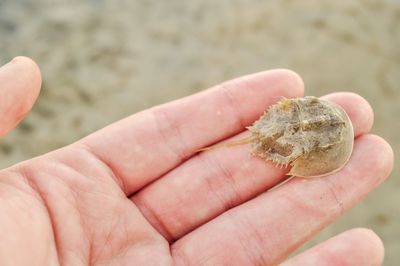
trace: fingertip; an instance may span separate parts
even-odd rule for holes
[[[347,235],[352,238],[352,242],[354,243],[354,246],[358,246],[360,254],[369,254],[371,261],[371,265],[381,265],[383,262],[385,250],[384,252],[384,245],[381,239],[373,230],[366,228],[355,228],[342,233]]]
[[[281,75],[284,77],[288,84],[288,87],[292,89],[295,93],[296,96],[300,95],[304,95],[304,82],[300,75],[296,72],[292,70],[288,69],[277,69],[276,71]]]
[[[367,134],[369,135],[362,136],[361,139],[368,142],[372,147],[373,151],[369,154],[376,158],[374,167],[378,169],[381,174],[383,180],[389,176],[393,169],[394,163],[394,153],[392,148],[390,144],[384,139],[379,136],[372,134]]]
[[[14,58],[11,62],[1,68],[0,75],[0,136],[4,135],[14,127],[31,109],[40,92],[41,80],[41,76],[39,67],[32,59],[22,56]]]
[[[246,87],[251,89],[260,90],[267,90],[268,97],[275,97],[274,101],[278,101],[283,97],[290,98],[303,97],[304,93],[304,83],[301,77],[295,72],[291,70],[285,69],[274,69],[272,70],[268,70],[244,76],[227,82],[228,83],[241,83],[243,80],[246,84]]]
[[[333,237],[293,257],[281,264],[286,266],[297,265],[348,265],[369,265],[373,266],[382,265],[384,257],[384,247],[381,240],[372,230],[364,228],[354,228]]]
[[[32,59],[28,57],[24,56],[17,56],[12,59],[10,63],[15,64],[21,69],[19,70],[22,76],[23,74],[26,82],[30,84],[31,84],[31,88],[38,94],[39,91],[41,87],[42,81],[41,72],[39,67],[37,63]]]
[[[375,188],[385,181],[389,176],[393,168],[393,151],[389,144],[385,140],[378,136],[370,134],[364,134],[356,139],[353,152],[349,162],[344,167],[342,170],[336,173],[332,174],[332,178],[336,180],[335,182],[341,183],[341,189],[337,191],[336,190],[338,197],[348,197],[351,193],[352,199],[347,202],[348,207],[353,206]],[[352,180],[348,179],[348,176],[352,176]],[[348,187],[345,190],[344,187]]]
[[[346,112],[350,118],[352,122],[356,136],[367,133],[370,131],[373,125],[374,117],[373,109],[366,99],[359,95],[355,93],[349,92],[338,92],[323,96],[322,98],[333,102],[340,105]]]
[[[276,82],[280,84],[280,89],[282,90],[282,94],[286,97],[290,98],[303,97],[304,93],[304,82],[300,75],[297,73],[291,70],[287,69],[275,69],[277,70],[272,70],[267,72],[272,72],[275,76]]]

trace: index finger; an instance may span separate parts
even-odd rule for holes
[[[270,105],[284,97],[289,98],[303,96],[303,84],[301,78],[296,74],[287,70],[272,70],[239,78],[222,84],[200,93],[138,113],[95,133],[79,142],[80,146],[88,150],[112,169],[127,195],[131,194],[148,184],[178,165],[183,161],[196,153],[198,149],[212,144],[240,132],[251,123]]]

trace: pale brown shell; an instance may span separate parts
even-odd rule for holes
[[[279,165],[292,165],[289,175],[304,177],[316,177],[326,175],[341,169],[349,159],[352,152],[354,137],[352,123],[344,110],[336,104],[310,96],[305,98],[285,99],[270,107],[267,112],[256,121],[249,129],[252,134],[252,141],[253,153],[265,159],[270,160]]]

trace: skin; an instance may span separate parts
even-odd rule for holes
[[[280,99],[303,96],[303,84],[298,75],[286,70],[272,70],[232,80],[200,93],[140,112],[113,124],[71,145],[0,171],[0,265],[273,265],[282,262],[299,246],[342,215],[386,179],[392,169],[393,155],[391,148],[383,139],[367,133],[371,129],[373,118],[372,109],[364,99],[352,93],[336,93],[322,97],[340,105],[346,110],[353,123],[356,137],[353,155],[347,165],[340,171],[326,177],[306,180],[295,178],[275,189],[265,192],[286,178],[287,169],[280,169],[250,154],[247,145],[196,152],[200,149],[226,140],[230,141],[248,136],[242,129],[257,119],[267,107]],[[383,245],[374,233],[365,229],[355,229],[333,238],[287,261],[285,265],[306,265],[307,261],[318,262],[310,265],[381,265],[383,258]],[[0,131],[3,135],[14,127],[30,109],[38,95],[41,81],[39,69],[29,58],[19,57],[0,70],[0,114],[1,118]]]

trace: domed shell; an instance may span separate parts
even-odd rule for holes
[[[289,175],[301,177],[317,177],[326,175],[339,170],[346,164],[350,157],[353,149],[354,137],[353,126],[346,112],[339,106],[331,102],[319,99],[312,96],[303,98],[285,99],[270,107],[267,112],[256,121],[249,129],[252,134],[252,143],[253,153],[267,160],[271,160],[278,165],[292,166]]]

